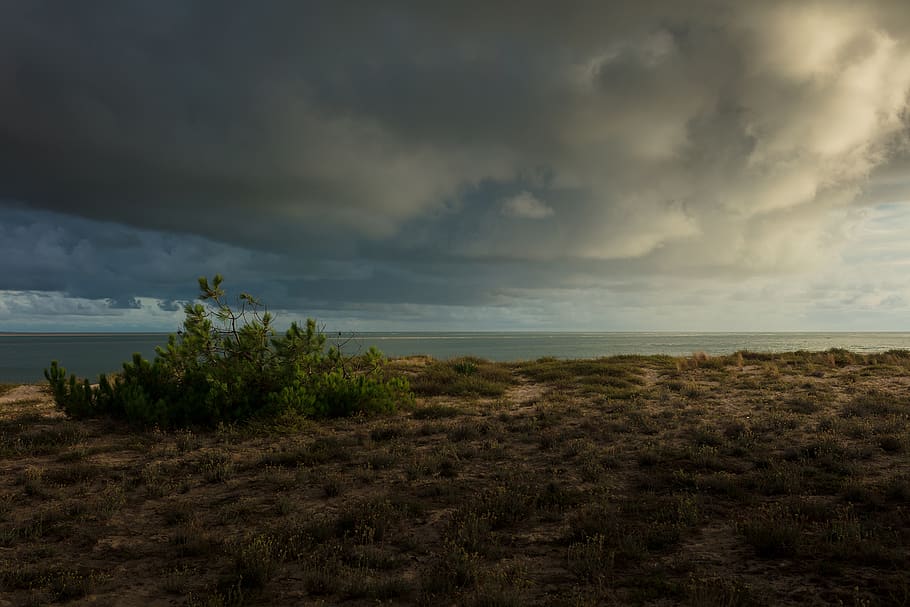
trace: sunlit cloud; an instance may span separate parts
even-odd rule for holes
[[[551,216],[554,212],[552,208],[529,192],[525,191],[502,201],[501,206],[501,212],[504,216],[530,219],[542,219]]]
[[[472,2],[432,10],[418,3],[368,4],[350,21],[350,7],[228,3],[117,5],[104,12],[45,4],[5,6],[0,12],[0,283],[5,302],[46,291],[97,310],[114,325],[139,322],[192,297],[195,276],[220,272],[284,310],[309,312],[362,327],[440,323],[452,327],[765,328],[905,327],[908,251],[899,238],[910,194],[907,104],[910,87],[910,17],[889,2],[757,2],[723,8],[711,2],[584,5],[556,14],[543,3],[524,3],[520,24],[507,8]],[[35,299],[35,314],[54,314]],[[733,297],[749,310],[730,312]],[[133,34],[118,38],[123,23]]]

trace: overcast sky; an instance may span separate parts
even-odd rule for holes
[[[259,294],[285,321],[313,315],[335,330],[680,330],[685,331],[910,330],[910,113],[910,10],[904,2],[679,2],[423,2],[68,1],[9,0],[0,4],[0,331],[65,330],[176,330],[199,275],[225,274],[225,287]]]

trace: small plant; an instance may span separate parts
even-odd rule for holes
[[[460,546],[452,542],[445,542],[441,552],[435,555],[426,570],[422,573],[421,582],[423,592],[430,597],[442,594],[449,594],[459,589],[472,588],[477,585],[481,571],[478,555],[470,553]]]
[[[239,542],[233,547],[233,551],[236,573],[242,588],[259,589],[263,588],[272,577],[280,561],[285,556],[277,544],[271,537],[259,535]]]
[[[194,450],[199,447],[199,441],[197,436],[191,431],[188,430],[183,432],[178,433],[176,437],[176,446],[179,453],[186,453]]]
[[[474,553],[489,556],[491,552],[492,544],[490,517],[473,509],[466,509],[454,513],[448,534],[453,543],[470,553]]]
[[[198,464],[198,468],[207,482],[214,483],[225,482],[233,473],[233,464],[229,456],[223,453],[211,452],[203,455]]]
[[[94,572],[83,574],[76,571],[65,570],[56,572],[48,577],[48,584],[50,589],[57,601],[64,602],[81,598],[93,592],[101,576]]]
[[[278,516],[285,516],[294,511],[294,501],[289,497],[285,495],[279,495],[276,499],[274,506],[275,512]]]
[[[393,440],[402,437],[407,433],[407,429],[403,426],[399,424],[394,424],[373,428],[370,433],[370,438],[375,442],[381,442]]]
[[[177,548],[178,552],[181,556],[198,556],[206,554],[212,550],[213,544],[212,540],[208,534],[202,529],[202,524],[198,519],[192,518],[177,527],[171,539],[171,543]]]
[[[328,498],[336,497],[341,494],[343,487],[343,479],[339,472],[330,472],[328,473],[324,473],[321,478],[321,486],[324,496]]]
[[[582,541],[571,544],[568,549],[568,569],[581,578],[590,581],[600,581],[613,573],[616,551],[609,544],[603,535],[597,534],[587,537]]]
[[[92,511],[100,520],[104,520],[110,517],[121,509],[126,504],[126,499],[123,487],[119,485],[111,484],[105,487],[95,498],[92,503]]]
[[[765,509],[752,519],[739,524],[739,530],[746,542],[754,548],[758,556],[767,558],[792,556],[796,554],[802,532],[802,528],[798,519],[784,508],[778,506]]]
[[[471,359],[461,359],[452,362],[452,367],[456,373],[463,375],[472,375],[477,372],[478,368],[477,363]]]
[[[376,499],[363,500],[354,504],[341,512],[335,523],[336,535],[350,539],[353,543],[366,544],[382,541],[393,527],[403,518],[403,514],[398,506],[387,499]]]
[[[305,567],[302,572],[302,585],[307,592],[315,596],[328,595],[338,591],[342,584],[338,563],[332,560],[323,560]]]

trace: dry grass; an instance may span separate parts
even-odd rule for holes
[[[910,602],[906,571],[910,563],[910,357],[898,352],[869,356],[835,351],[773,355],[742,353],[727,357],[618,357],[595,360],[495,364],[475,359],[397,361],[422,395],[413,407],[387,417],[337,420],[295,428],[227,427],[214,432],[137,432],[105,421],[71,422],[54,413],[45,397],[2,401],[0,417],[0,596],[17,606],[86,601],[101,605],[438,604],[477,605],[805,605],[901,605]]]

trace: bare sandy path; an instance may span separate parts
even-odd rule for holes
[[[39,384],[27,384],[17,386],[0,396],[0,418],[22,412],[22,406],[26,406],[30,413],[37,413],[48,415],[62,415],[54,406],[53,399],[48,386]]]
[[[0,397],[0,405],[17,402],[25,400],[50,400],[51,396],[48,387],[40,384],[27,384],[14,387],[14,388]]]

